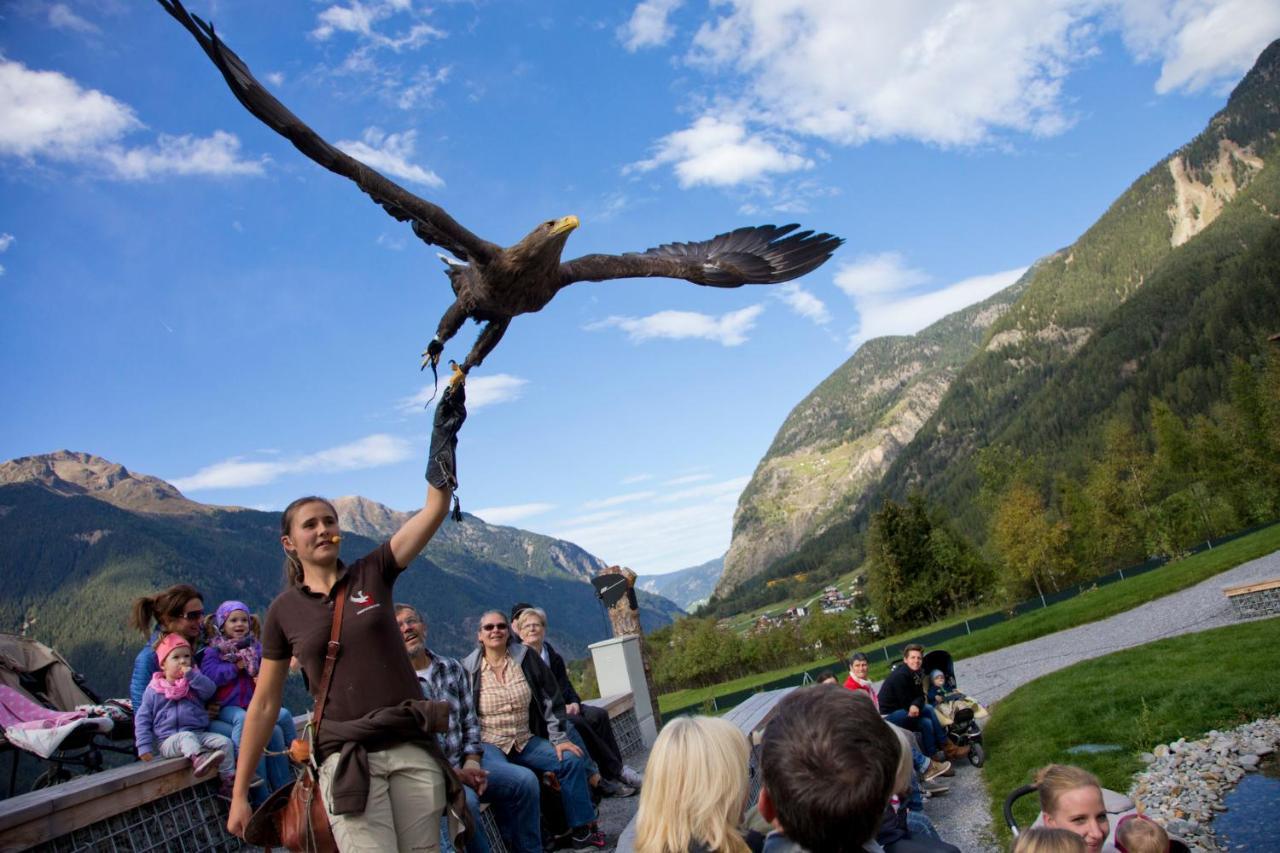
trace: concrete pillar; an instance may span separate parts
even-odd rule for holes
[[[632,693],[639,728],[646,747],[652,746],[657,734],[657,726],[653,714],[651,700],[645,678],[639,636],[629,635],[600,641],[589,646],[593,659],[597,680],[602,697],[625,693]]]

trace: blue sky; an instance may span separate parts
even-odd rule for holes
[[[583,220],[564,255],[640,250],[670,240],[703,239],[740,225],[797,221],[847,238],[834,260],[793,285],[722,290],[663,280],[575,284],[538,314],[520,317],[469,384],[472,411],[459,448],[463,508],[489,519],[571,539],[606,560],[653,574],[702,563],[727,549],[736,499],[790,408],[870,336],[911,332],[1008,284],[1034,260],[1073,241],[1133,179],[1201,129],[1269,40],[1280,33],[1280,6],[1271,0],[832,3],[828,0],[650,0],[634,3],[191,0],[283,102],[324,136],[497,243],[513,243],[540,221],[574,212]],[[190,36],[152,3],[13,0],[0,7],[0,395],[0,457],[9,458],[69,447],[169,480],[200,501],[275,509],[301,493],[360,494],[404,510],[420,504],[429,420],[418,356],[452,298],[435,252],[342,179],[314,165],[243,110]],[[465,355],[477,328],[468,324],[445,353]]]

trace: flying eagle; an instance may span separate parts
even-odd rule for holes
[[[422,366],[436,368],[445,344],[469,317],[484,326],[465,362],[456,366],[453,381],[461,381],[499,342],[513,317],[542,310],[563,287],[577,282],[644,277],[675,278],[713,287],[782,283],[803,276],[827,261],[843,240],[827,233],[795,232],[799,225],[743,227],[705,241],[668,243],[642,252],[617,255],[593,254],[562,262],[561,254],[569,234],[580,224],[572,215],[542,222],[516,244],[505,248],[481,238],[458,223],[442,208],[417,196],[325,141],[264,88],[243,61],[218,38],[212,26],[186,10],[179,0],[157,0],[193,36],[221,72],[235,97],[257,118],[293,143],[301,152],[324,168],[350,179],[395,219],[411,223],[416,236],[451,253],[457,260],[441,256],[456,299],[441,318],[436,334],[423,354]]]

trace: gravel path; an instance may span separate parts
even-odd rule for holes
[[[989,706],[1031,680],[1077,662],[1168,637],[1205,630],[1237,622],[1222,591],[1227,587],[1280,578],[1280,550],[1215,576],[1195,586],[1148,603],[1121,614],[1010,647],[956,662],[956,676],[960,689]],[[990,804],[978,770],[964,761],[957,764],[949,794],[929,800],[925,810],[945,839],[966,851],[999,851],[990,830]],[[1105,597],[1108,586],[1093,594]]]

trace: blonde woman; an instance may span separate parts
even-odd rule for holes
[[[716,717],[679,717],[664,725],[650,754],[640,800],[634,849],[638,853],[749,853],[739,830],[748,787],[749,746],[744,735],[732,724]]]
[[[1100,784],[1094,775],[1078,767],[1067,765],[1051,764],[1041,769],[1036,776],[1043,825],[1048,828],[1064,829],[1082,838],[1089,853],[1099,853],[1109,833],[1109,819]]]

